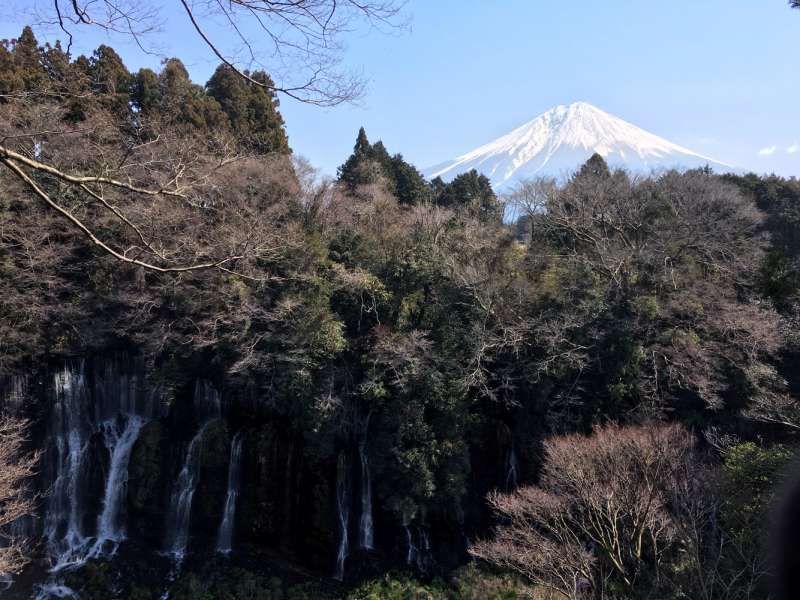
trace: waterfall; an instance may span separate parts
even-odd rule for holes
[[[368,459],[364,442],[359,445],[359,453],[361,465],[361,516],[359,526],[359,534],[360,548],[368,550],[374,550],[373,536],[373,523],[371,482]]]
[[[195,416],[201,423],[206,423],[210,421],[221,417],[221,398],[219,392],[215,389],[211,383],[205,380],[198,380],[195,384],[193,399],[193,408]]]
[[[51,571],[82,565],[88,558],[113,555],[125,537],[124,511],[130,454],[143,425],[156,415],[160,394],[141,389],[138,378],[121,368],[125,364],[133,374],[137,366],[123,357],[113,360],[97,361],[94,371],[94,386],[89,386],[83,361],[66,364],[54,374],[50,424],[48,434],[53,443],[48,451],[45,466],[51,470],[52,482],[44,511],[43,535],[51,561]],[[98,451],[109,458],[103,482],[100,514],[93,520],[88,507],[93,505],[89,483],[92,466],[98,464]]]
[[[421,561],[418,565],[422,571],[426,571],[433,560],[432,556],[430,539],[426,529],[422,528],[420,531],[421,549],[420,555]]]
[[[418,543],[414,541],[414,536],[411,527],[405,522],[403,526],[406,534],[407,551],[406,556],[406,562],[408,566],[415,568],[419,571],[424,573],[428,572],[433,563],[430,539],[426,529],[421,526],[417,528]]]
[[[201,427],[188,446],[185,460],[172,495],[166,524],[167,528],[167,536],[166,551],[170,554],[179,562],[184,558],[188,542],[191,512],[193,498],[197,483],[197,478],[199,470],[199,451],[203,436],[207,428],[207,424]]]
[[[198,483],[200,451],[204,434],[210,423],[221,416],[221,403],[219,394],[207,381],[197,381],[195,387],[193,401],[195,415],[201,420],[202,424],[188,446],[184,462],[171,497],[166,523],[166,536],[165,551],[179,563],[183,561],[188,544],[193,498]]]
[[[0,388],[3,393],[0,399],[0,410],[1,414],[23,416],[23,413],[28,393],[28,384],[27,377],[16,375],[8,378],[0,379]]]
[[[414,542],[411,530],[408,524],[403,525],[406,535],[407,546],[406,563],[410,566],[414,566],[417,562],[419,554],[418,550]]]
[[[349,554],[349,520],[350,502],[348,484],[348,466],[346,456],[346,452],[342,451],[339,455],[337,465],[337,475],[336,500],[339,525],[339,542],[336,565],[335,578],[341,582],[344,578],[346,561]]]
[[[54,375],[55,402],[52,409],[53,421],[52,425],[56,454],[54,462],[56,476],[48,499],[44,527],[44,534],[49,552],[54,563],[53,570],[58,570],[67,566],[83,562],[88,541],[82,530],[81,475],[84,455],[88,446],[89,426],[84,422],[85,406],[87,402],[87,392],[82,361],[78,366],[68,365]]]
[[[506,463],[506,487],[507,491],[512,491],[518,487],[518,483],[519,465],[514,445],[512,443],[508,452]]]
[[[232,552],[233,533],[235,522],[236,505],[239,493],[243,434],[239,431],[232,440],[229,464],[227,493],[223,516],[218,533],[217,548],[218,552],[226,554]]]
[[[101,555],[106,551],[113,555],[121,541],[125,540],[125,529],[120,517],[121,510],[125,502],[127,489],[128,467],[133,447],[145,420],[137,416],[132,415],[122,419],[123,423],[105,424],[103,431],[105,444],[111,453],[109,473],[107,477],[101,513],[98,518],[96,539],[90,553],[93,557]]]
[[[364,421],[362,438],[358,446],[361,469],[361,513],[359,525],[359,543],[361,548],[367,550],[374,550],[374,545],[372,495],[372,489],[367,450],[367,435],[371,413],[368,413]]]
[[[58,582],[50,582],[37,586],[34,600],[44,600],[63,599],[78,600],[79,596],[75,591],[62,583]]]

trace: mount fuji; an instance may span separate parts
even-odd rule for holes
[[[719,172],[737,171],[733,167],[668,141],[612,115],[586,102],[578,102],[568,105],[559,105],[496,140],[458,157],[425,170],[423,174],[432,179],[439,176],[447,182],[460,174],[474,169],[488,177],[496,191],[505,191],[520,180],[537,176],[559,177],[574,171],[594,153],[598,153],[605,158],[611,168],[621,167],[633,172],[646,173],[672,168],[684,169],[708,166]]]

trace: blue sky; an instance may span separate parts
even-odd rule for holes
[[[583,100],[668,139],[719,160],[756,171],[800,176],[800,71],[797,48],[800,37],[800,11],[789,10],[786,0],[677,0],[668,3],[639,0],[605,0],[601,2],[570,2],[561,0],[409,0],[410,27],[402,32],[356,31],[349,35],[345,63],[369,79],[367,94],[360,104],[323,109],[284,99],[281,105],[293,149],[328,174],[349,155],[359,126],[364,125],[371,140],[382,139],[390,151],[400,153],[421,168],[441,162],[495,138],[557,104]],[[196,81],[205,82],[217,63],[174,6],[162,11],[163,31],[152,39],[161,54],[182,58]],[[89,51],[102,41],[117,47],[131,70],[144,66],[158,67],[160,57],[143,53],[132,44],[94,32],[80,34],[76,50]],[[16,36],[35,0],[13,0],[0,10],[0,37]]]

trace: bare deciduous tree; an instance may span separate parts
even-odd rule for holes
[[[777,371],[772,365],[757,362],[746,370],[748,380],[754,389],[750,403],[744,412],[744,416],[759,422],[782,426],[794,431],[800,431],[800,402],[791,395],[787,381]]]
[[[523,181],[508,195],[507,200],[516,218],[524,220],[527,228],[528,238],[531,239],[535,237],[535,222],[543,216],[548,204],[552,202],[558,192],[557,180],[550,178],[535,178]]]
[[[42,214],[32,208],[42,206],[84,236],[92,245],[119,261],[154,272],[177,273],[213,269],[253,278],[265,278],[246,265],[272,257],[286,248],[287,237],[267,218],[276,205],[285,204],[295,187],[289,158],[279,155],[256,158],[244,155],[230,136],[221,132],[210,138],[169,123],[148,122],[152,134],[133,141],[112,113],[101,109],[93,112],[87,126],[71,126],[61,121],[63,107],[17,100],[0,105],[0,163],[6,168],[0,178],[7,192],[31,207],[33,216]],[[249,192],[259,185],[262,191],[259,195]],[[271,207],[264,200],[272,194]],[[263,183],[257,183],[253,177],[263,177]]]
[[[6,416],[0,416],[0,543],[0,574],[13,574],[18,572],[27,564],[25,541],[17,538],[10,532],[10,526],[19,519],[32,514],[35,508],[34,501],[26,492],[25,488],[27,481],[34,473],[37,460],[35,456],[25,456],[24,451],[26,440],[26,422]]]
[[[603,587],[607,578],[632,591],[645,581],[650,585],[659,578],[663,559],[672,550],[676,540],[675,514],[670,505],[681,478],[687,476],[685,465],[692,460],[693,446],[691,437],[682,427],[675,425],[656,425],[645,427],[624,427],[610,425],[600,428],[593,436],[570,435],[552,439],[545,444],[545,458],[540,486],[523,488],[512,494],[495,493],[488,499],[502,520],[494,539],[476,543],[470,550],[473,555],[499,566],[512,569],[536,583],[559,591],[570,598],[588,597]]]

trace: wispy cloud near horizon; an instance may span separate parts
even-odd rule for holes
[[[797,154],[800,150],[800,143],[795,143],[791,145],[786,149],[787,153],[791,155]]]
[[[761,149],[758,153],[761,156],[770,156],[774,155],[777,150],[777,146],[772,146],[766,147]]]

